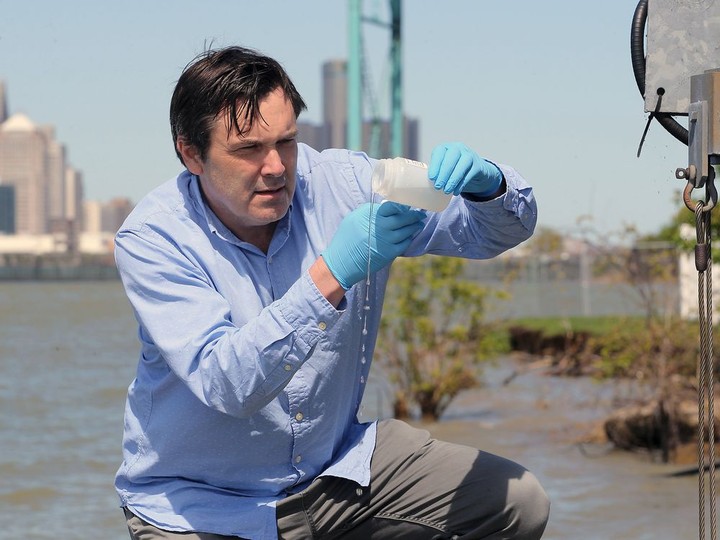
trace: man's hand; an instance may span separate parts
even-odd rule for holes
[[[475,152],[462,143],[453,142],[440,145],[435,148],[432,153],[428,171],[428,175],[435,188],[456,195],[464,193],[482,197],[492,195],[500,188],[503,178],[502,173],[496,165],[482,158]]]
[[[343,288],[347,290],[366,276],[368,270],[373,273],[385,267],[406,250],[415,234],[422,229],[426,212],[397,203],[391,202],[384,202],[380,204],[365,203],[344,218],[326,250],[321,254],[328,268]]]

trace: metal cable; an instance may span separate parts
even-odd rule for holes
[[[712,313],[713,309],[712,290],[712,267],[710,221],[710,211],[703,211],[704,205],[701,201],[695,208],[697,241],[696,252],[696,266],[698,270],[698,297],[700,337],[700,351],[698,369],[698,444],[699,534],[701,540],[705,540],[706,536],[707,506],[710,511],[710,538],[717,539],[717,520],[715,474],[715,461],[714,390],[713,331]],[[706,461],[705,447],[706,439],[709,446],[709,455]],[[709,485],[706,489],[706,475],[709,476],[708,481]]]

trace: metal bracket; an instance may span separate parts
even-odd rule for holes
[[[693,183],[694,188],[703,188],[709,175],[708,154],[709,129],[708,128],[708,105],[707,101],[692,102],[689,107],[688,142],[690,168],[694,168],[694,178],[686,178]]]
[[[692,201],[692,192],[694,188],[693,183],[689,180],[683,192],[683,201],[686,207],[691,211],[696,212],[698,205],[702,204],[701,212],[708,212],[712,210],[717,203],[718,198],[718,194],[714,184],[714,172],[710,177],[706,184],[706,201],[703,203]]]

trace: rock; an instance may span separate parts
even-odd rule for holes
[[[595,359],[595,355],[590,346],[591,333],[580,331],[575,332],[569,331],[562,334],[545,335],[542,331],[519,326],[509,327],[510,345],[512,351],[525,353],[531,355],[553,359],[548,373],[553,375],[576,376],[593,375],[595,371],[592,364]]]
[[[697,443],[698,423],[698,402],[687,398],[675,401],[663,401],[656,399],[646,403],[625,407],[617,410],[604,422],[605,432],[609,440],[618,448],[625,450],[643,449],[663,452],[663,461],[676,461],[677,456],[686,461],[688,454],[687,447]],[[715,441],[720,440],[720,414],[715,410]]]

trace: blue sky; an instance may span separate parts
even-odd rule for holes
[[[675,168],[687,166],[687,148],[653,122],[640,158],[635,157],[647,116],[633,77],[630,58],[630,28],[636,0],[581,2],[574,0],[403,0],[405,112],[421,121],[421,157],[427,160],[435,143],[462,140],[486,158],[512,165],[534,185],[539,205],[539,224],[571,234],[585,216],[596,231],[614,232],[632,224],[645,233],[660,228],[682,204],[679,192],[685,185],[674,177]],[[225,0],[201,1],[173,0],[103,2],[92,0],[0,0],[0,78],[6,82],[11,113],[24,112],[37,124],[54,124],[58,140],[66,145],[70,163],[84,174],[87,198],[104,200],[123,195],[135,201],[180,170],[170,139],[167,116],[173,85],[185,64],[210,42],[218,46],[239,44],[256,48],[278,59],[289,72],[310,107],[302,118],[318,122],[321,112],[321,64],[326,60],[347,57],[347,0]],[[381,84],[387,77],[388,33],[364,24],[370,69],[379,96],[387,95]],[[364,14],[387,15],[387,0],[364,0]]]

